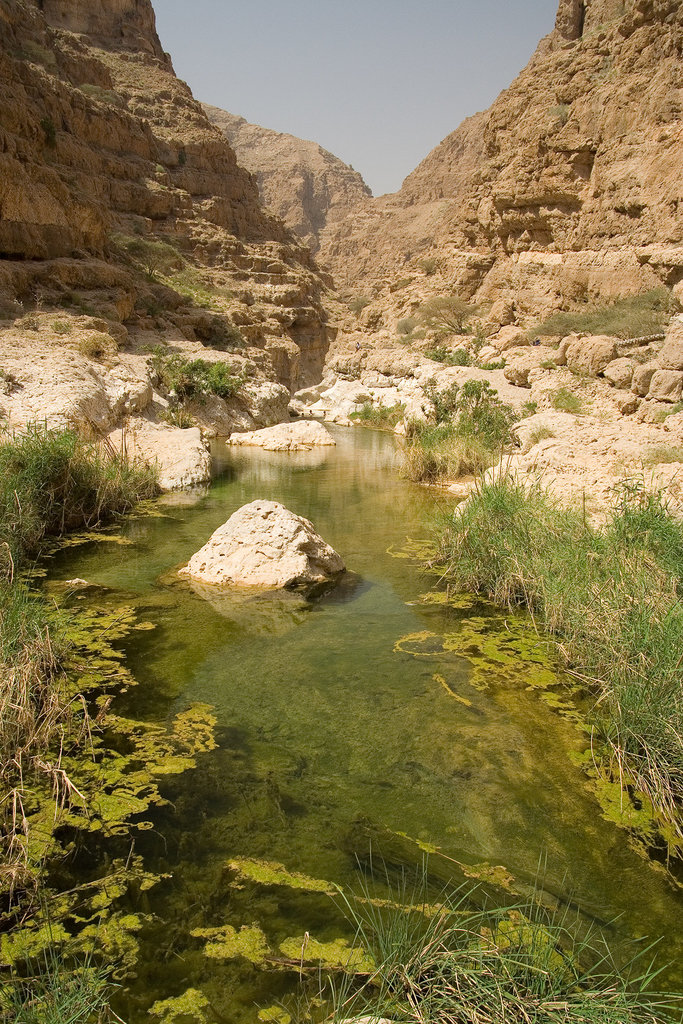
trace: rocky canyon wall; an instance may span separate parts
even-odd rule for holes
[[[339,283],[356,290],[411,276],[426,255],[436,261],[450,288],[467,297],[504,299],[508,317],[523,317],[580,301],[604,300],[665,284],[676,288],[683,280],[683,8],[677,0],[560,0],[555,31],[542,41],[526,68],[488,110],[469,119],[439,145],[407,179],[398,194],[364,202],[323,233],[320,258],[331,267]]]
[[[319,376],[328,339],[321,299],[325,286],[307,248],[262,206],[254,178],[239,165],[223,134],[211,125],[186,84],[178,80],[157,36],[150,0],[0,0],[0,288],[6,302],[18,298],[28,309],[38,301],[57,301],[64,290],[88,291],[92,307],[132,324],[146,316],[139,304],[150,288],[120,254],[120,237],[160,241],[176,248],[193,271],[235,296],[231,313],[252,343],[272,352],[273,371],[292,388]],[[176,295],[165,312],[188,330],[206,314]]]

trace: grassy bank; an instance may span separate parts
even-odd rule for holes
[[[47,537],[55,537],[69,530],[98,527],[116,515],[131,510],[138,501],[157,493],[156,473],[151,469],[131,464],[126,458],[81,439],[73,431],[51,431],[35,428],[15,438],[7,437],[0,442],[0,672],[0,776],[2,783],[1,814],[4,880],[10,887],[27,883],[24,864],[25,834],[24,794],[34,772],[51,777],[55,801],[68,800],[70,783],[60,765],[62,754],[80,744],[89,727],[83,704],[67,692],[60,668],[62,642],[58,622],[49,607],[29,590],[21,577]]]
[[[348,916],[356,930],[357,944],[363,951],[364,973],[331,982],[331,1019],[412,1021],[418,1024],[634,1024],[653,1024],[680,1019],[680,998],[651,992],[657,973],[649,958],[650,950],[642,949],[625,965],[619,966],[604,938],[596,929],[577,939],[581,926],[566,913],[545,911],[533,899],[510,907],[480,909],[482,895],[468,886],[430,899],[430,894],[419,885],[410,892],[404,885],[391,901],[373,899],[366,889],[360,899],[345,901]]]
[[[529,490],[503,478],[481,486],[461,510],[456,509],[443,524],[439,543],[449,579],[458,588],[484,594],[500,604],[526,606],[555,637],[567,664],[597,695],[594,713],[595,730],[612,754],[609,769],[627,787],[647,796],[670,829],[675,846],[683,846],[683,674],[681,653],[683,649],[683,526],[671,516],[661,495],[648,494],[636,484],[624,483],[605,528],[593,529],[579,512],[563,508],[540,488]]]
[[[446,479],[454,479],[467,474],[478,474],[493,464],[503,451],[511,442],[511,429],[515,416],[512,409],[499,400],[495,391],[485,381],[471,380],[461,386],[454,384],[442,391],[424,389],[435,408],[435,423],[413,423],[409,425],[403,455],[403,472],[411,480],[433,483]]]
[[[379,429],[393,430],[404,417],[405,408],[402,402],[392,406],[377,406],[369,402],[363,404],[360,410],[351,413],[349,418],[362,425]]]

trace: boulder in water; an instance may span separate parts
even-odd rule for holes
[[[295,514],[276,501],[256,500],[238,510],[216,530],[205,546],[194,555],[180,573],[204,584],[283,588],[320,584],[333,579],[346,569],[343,560],[320,536],[308,520]]]

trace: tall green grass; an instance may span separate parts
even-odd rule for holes
[[[603,529],[593,529],[580,512],[563,508],[539,487],[528,489],[504,477],[482,485],[466,504],[446,517],[441,529],[440,556],[446,561],[448,579],[459,588],[482,593],[503,605],[523,605],[553,634],[568,665],[598,696],[594,712],[594,727],[613,753],[612,769],[624,783],[646,794],[674,831],[679,846],[683,844],[683,604],[683,525],[672,517],[661,495],[647,493],[639,484],[625,483],[617,495],[609,521]]]
[[[32,977],[11,978],[0,992],[0,1024],[109,1024],[121,1020],[112,1011],[109,1004],[113,987],[107,970],[95,964],[90,956],[84,963],[67,964],[54,947],[48,947],[43,957],[33,965]]]
[[[11,554],[13,561],[35,554],[44,538],[75,529],[96,527],[117,514],[129,512],[137,502],[158,492],[156,474],[152,468],[138,464],[102,445],[84,440],[74,431],[32,427],[22,434],[0,440],[0,543],[5,545],[5,557]]]
[[[347,915],[356,931],[356,943],[374,960],[375,970],[362,976],[350,977],[351,971],[330,982],[328,1001],[332,1021],[355,1019],[410,1021],[419,1024],[655,1024],[680,1018],[680,997],[652,992],[658,973],[649,960],[650,949],[643,950],[624,965],[618,965],[603,935],[595,930],[586,933],[567,913],[547,913],[534,899],[510,907],[481,909],[481,896],[471,886],[440,894],[435,901],[420,883],[412,888],[401,886],[389,901],[375,898],[366,885],[360,898],[344,900]]]
[[[479,474],[492,465],[512,439],[511,429],[516,417],[512,409],[500,401],[494,389],[485,381],[469,380],[461,386],[454,384],[441,392],[434,387],[425,389],[426,394],[434,403],[436,424],[414,423],[409,425],[402,460],[404,475],[413,480],[434,483],[444,479],[454,479],[467,474]]]
[[[3,788],[0,803],[0,846],[5,864],[4,877],[21,886],[27,824],[24,812],[24,794],[34,774],[51,777],[56,803],[68,798],[70,782],[61,768],[61,753],[78,745],[88,727],[84,707],[67,694],[60,671],[61,639],[48,606],[28,589],[20,574],[39,552],[43,539],[80,527],[94,528],[118,514],[130,511],[138,501],[157,492],[156,471],[130,463],[125,457],[81,438],[74,432],[32,428],[23,434],[0,441],[0,782]]]
[[[405,412],[405,407],[401,402],[391,406],[378,406],[366,401],[359,410],[351,413],[349,418],[363,425],[377,428],[392,430],[403,419]]]

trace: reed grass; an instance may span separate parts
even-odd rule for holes
[[[369,953],[377,966],[371,975],[331,979],[328,988],[331,1020],[369,1019],[426,1024],[656,1024],[681,1019],[681,997],[652,991],[659,972],[652,962],[652,946],[627,955],[625,963],[618,963],[602,933],[572,919],[569,911],[547,912],[535,898],[502,908],[482,906],[481,894],[470,886],[440,893],[436,902],[419,880],[416,886],[400,886],[389,901],[374,899],[366,884],[359,899],[342,898],[345,911],[356,933],[356,943]]]
[[[156,471],[133,463],[108,448],[84,440],[72,431],[52,431],[36,427],[17,437],[7,437],[0,444],[0,779],[0,847],[3,852],[2,877],[10,888],[30,883],[32,873],[25,871],[28,825],[24,812],[25,794],[35,778],[48,779],[57,806],[69,800],[73,787],[62,767],[62,754],[78,747],[89,730],[88,717],[83,701],[70,695],[60,668],[65,642],[54,613],[40,597],[30,592],[21,574],[38,553],[45,538],[78,528],[93,528],[133,508],[137,501],[157,493]]]
[[[42,957],[29,966],[28,976],[12,978],[0,991],[0,1024],[114,1024],[121,1019],[111,1010],[110,1003],[113,987],[108,971],[95,963],[91,954],[81,963],[67,963],[55,946],[50,945]]]
[[[505,477],[481,485],[468,503],[446,516],[440,527],[440,557],[446,562],[449,581],[460,589],[482,593],[502,605],[526,607],[555,638],[558,648],[571,671],[584,680],[596,696],[593,721],[595,731],[612,752],[611,769],[625,784],[646,795],[673,830],[679,847],[683,844],[683,657],[683,525],[672,516],[661,494],[647,493],[639,482],[626,482],[617,493],[609,521],[603,529],[593,529],[580,511],[563,508],[539,486],[527,488]]]
[[[495,390],[485,381],[469,380],[461,386],[454,384],[441,392],[435,387],[425,389],[425,393],[434,404],[436,423],[412,423],[408,426],[402,461],[403,474],[412,480],[433,483],[446,479],[454,479],[467,474],[479,474],[492,465],[512,440],[511,429],[516,417],[512,409],[500,401]]]

